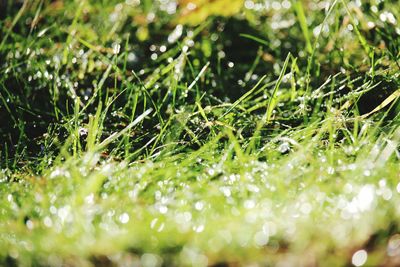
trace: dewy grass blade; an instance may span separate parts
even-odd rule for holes
[[[202,77],[209,66],[210,64],[210,62],[207,62],[203,67],[199,73],[196,77],[188,87],[188,89],[186,90],[190,91],[195,85],[201,77]]]
[[[236,107],[248,97],[256,90],[265,79],[266,77],[266,75],[262,76],[254,87],[247,92],[245,94],[232,104],[232,106],[222,115],[218,118],[220,119],[227,115],[228,114]]]
[[[149,115],[152,111],[151,107],[150,109],[146,110],[144,113],[139,116],[131,123],[121,131],[113,134],[100,143],[96,148],[98,150],[104,149],[106,147],[112,142],[117,139],[121,136],[125,134],[133,127],[138,124],[145,119],[145,117]]]
[[[311,43],[311,39],[310,34],[308,29],[308,25],[307,20],[305,15],[303,6],[302,1],[291,1],[293,2],[293,6],[297,16],[303,35],[304,38],[306,42],[306,48],[308,53],[311,54],[312,54],[313,50]]]
[[[78,23],[80,17],[83,10],[84,5],[86,4],[86,0],[81,0],[83,1],[78,1],[79,3],[78,7],[74,15],[74,18],[71,25],[69,29],[68,37],[67,38],[63,52],[63,57],[62,62],[64,65],[67,64],[69,53],[71,43],[73,39],[72,31],[75,29]]]
[[[267,41],[255,36],[249,34],[245,34],[244,33],[240,34],[240,36],[251,40],[256,41],[256,42],[261,44],[265,46],[267,46],[270,44]]]
[[[277,93],[287,68],[291,55],[290,52],[287,56],[285,61],[283,65],[278,79],[275,84],[272,95],[271,96],[268,102],[267,109],[264,115],[261,120],[259,120],[255,128],[253,136],[250,139],[250,141],[246,151],[249,154],[253,152],[255,148],[256,142],[258,141],[260,133],[261,130],[264,125],[269,123],[272,115],[272,113],[277,103]]]
[[[14,18],[11,24],[7,30],[6,33],[2,39],[1,43],[0,44],[0,51],[1,51],[8,38],[12,31],[15,26],[20,19],[27,8],[28,5],[30,1],[28,0],[24,0],[22,7],[20,9],[17,14]]]
[[[341,0],[342,4],[343,4],[348,15],[352,24],[357,37],[361,45],[365,51],[365,52],[368,57],[372,57],[371,51],[370,47],[365,38],[361,33],[357,25],[358,25],[350,10],[348,5],[345,0]]]
[[[379,111],[390,104],[391,102],[395,101],[395,100],[400,98],[400,89],[398,89],[384,100],[384,101],[371,111],[370,112],[365,114],[361,116],[362,119],[366,118],[375,113]]]
[[[270,121],[272,114],[273,111],[277,104],[277,93],[284,76],[286,72],[287,67],[291,56],[291,54],[289,53],[286,58],[279,76],[274,88],[272,94],[268,103],[265,119],[267,123]]]

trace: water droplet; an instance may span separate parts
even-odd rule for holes
[[[312,207],[310,203],[303,203],[300,208],[300,211],[304,214],[308,215],[312,210]]]
[[[123,224],[125,224],[129,222],[129,218],[130,219],[128,214],[126,213],[124,213],[119,216],[119,221]]]
[[[330,167],[327,168],[327,173],[331,175],[334,174],[335,170],[334,168],[330,166]]]
[[[251,209],[255,207],[255,201],[251,200],[245,200],[244,203],[244,207],[247,209]]]
[[[254,237],[254,241],[257,246],[263,246],[267,245],[267,244],[269,240],[269,235],[263,231],[260,231],[256,233]]]
[[[118,43],[113,43],[112,47],[113,49],[113,53],[115,54],[119,54],[120,52],[121,45]]]
[[[163,205],[162,204],[159,208],[160,213],[162,214],[166,214],[168,211],[168,207],[167,207]]]
[[[44,225],[49,228],[51,228],[53,224],[52,219],[50,217],[46,216],[43,221]]]
[[[368,255],[366,251],[364,250],[359,250],[353,254],[352,259],[352,264],[355,266],[361,266],[365,264],[367,260]]]
[[[162,260],[158,255],[147,253],[146,253],[142,255],[140,260],[143,266],[144,267],[156,267],[161,266],[162,262]]]
[[[363,186],[354,200],[354,201],[356,205],[360,211],[365,211],[370,209],[372,205],[374,199],[374,195],[375,191],[373,186],[369,185],[364,185],[366,186]]]
[[[289,152],[290,150],[290,146],[288,142],[283,142],[283,143],[279,145],[278,150],[280,153],[284,154]]]
[[[183,26],[179,24],[180,25],[177,25],[170,35],[168,37],[168,42],[170,43],[174,43],[182,36],[183,30]]]
[[[27,228],[30,230],[32,230],[34,226],[33,222],[31,220],[27,220],[26,223]]]
[[[387,252],[388,256],[392,256],[391,257],[400,255],[400,234],[394,234],[389,240],[387,248]]]
[[[201,210],[204,208],[204,203],[201,201],[199,201],[195,203],[195,209],[200,211]]]
[[[87,136],[88,132],[88,129],[87,129],[83,127],[81,127],[81,129],[80,127],[78,131],[79,135],[80,136]]]
[[[200,233],[204,231],[204,226],[202,223],[201,225],[195,226],[194,225],[193,229],[196,233]]]
[[[158,56],[156,53],[152,53],[151,56],[151,58],[153,61],[157,59],[158,57]]]

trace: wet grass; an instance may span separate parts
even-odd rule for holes
[[[197,1],[197,7],[186,1],[33,1],[0,1],[0,193],[0,265],[9,266],[254,266],[397,266],[400,262],[400,182],[399,152],[400,132],[400,52],[399,12],[396,1],[277,1],[273,2],[233,1]]]

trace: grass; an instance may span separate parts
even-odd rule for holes
[[[0,1],[0,193],[0,266],[276,266],[397,266],[400,261],[400,163],[400,92],[400,42],[399,13],[396,1],[280,1],[270,2],[236,1],[229,7],[229,1],[196,1],[196,8],[183,1],[104,1],[27,0],[23,1]]]

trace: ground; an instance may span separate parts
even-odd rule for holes
[[[400,114],[400,12],[397,1],[335,1],[169,0],[83,1],[44,0],[3,1],[0,6],[0,266],[381,266],[400,266],[400,260]]]

